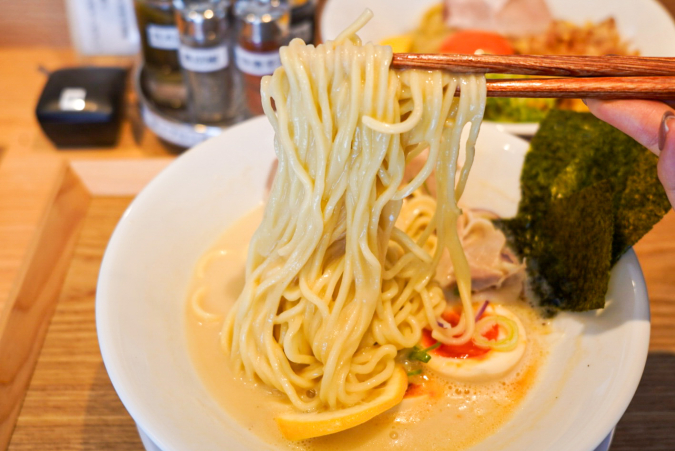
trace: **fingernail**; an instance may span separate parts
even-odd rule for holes
[[[586,99],[581,99],[584,104],[584,105],[588,106],[587,101]]]
[[[667,136],[669,129],[668,123],[671,118],[675,117],[675,114],[669,110],[664,113],[662,117],[658,135],[658,147],[661,152],[665,147]]]

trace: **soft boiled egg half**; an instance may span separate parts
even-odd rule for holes
[[[479,346],[474,339],[463,345],[453,346],[443,344],[436,348],[428,351],[432,358],[425,364],[428,368],[453,380],[463,382],[488,382],[505,376],[515,368],[522,358],[525,352],[527,341],[526,332],[519,318],[504,306],[489,304],[482,315],[481,320],[490,316],[507,318],[509,326],[517,328],[517,338],[514,337],[515,345],[508,346],[508,350]],[[481,332],[484,339],[479,341],[492,340],[495,344],[506,339],[506,335],[513,332],[499,325],[498,321],[493,321],[494,325]],[[421,344],[425,349],[436,345],[436,340],[431,337],[431,332],[425,329],[422,337]],[[452,324],[452,318],[448,318]]]

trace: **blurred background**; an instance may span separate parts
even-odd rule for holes
[[[2,2],[3,13],[0,18],[4,30],[0,43],[0,79],[6,94],[0,102],[0,146],[41,151],[55,149],[93,149],[116,146],[118,151],[129,156],[174,154],[220,132],[224,127],[262,113],[259,97],[260,77],[271,73],[279,65],[278,48],[294,36],[313,41],[316,6],[316,0],[269,1],[189,0],[63,0],[53,1]],[[91,66],[125,70],[125,77],[116,71],[88,73],[85,69]],[[36,115],[44,134],[32,134]],[[63,91],[65,85],[82,87],[80,91]],[[63,68],[72,69],[71,73],[56,73]]]
[[[18,193],[32,193],[45,177],[33,168],[55,165],[60,161],[98,160],[108,162],[97,166],[74,165],[84,172],[88,167],[90,180],[110,180],[114,177],[142,174],[131,188],[88,187],[91,199],[80,238],[74,231],[67,252],[54,252],[55,263],[62,255],[75,256],[59,266],[50,260],[41,270],[46,274],[59,274],[50,311],[35,322],[35,334],[7,329],[0,315],[0,449],[6,444],[13,450],[84,449],[142,449],[135,426],[113,390],[100,358],[93,319],[96,278],[102,255],[113,228],[136,192],[177,154],[237,122],[261,113],[258,90],[260,77],[278,65],[274,57],[279,46],[295,34],[310,42],[320,34],[317,25],[325,0],[238,2],[249,9],[236,10],[230,2],[145,0],[0,0],[0,202],[0,280],[0,314],[26,261],[41,220],[41,210],[24,222],[18,222],[31,207],[48,208],[10,197]],[[675,391],[672,384],[675,371],[675,294],[673,290],[673,260],[662,256],[675,254],[673,211],[636,248],[644,271],[652,303],[652,340],[645,374],[634,400],[617,428],[612,450],[675,450]],[[3,369],[5,355],[25,357],[25,364]],[[93,92],[105,84],[93,100],[80,89],[69,90],[74,79]],[[110,72],[59,72],[64,68],[81,69],[94,66]],[[23,336],[32,347],[17,351],[15,335]],[[675,0],[658,0],[672,16],[675,11]],[[58,298],[59,305],[47,336],[47,329]],[[182,13],[166,12],[177,5],[185,8]],[[18,385],[9,392],[1,389],[17,381]],[[197,3],[205,7],[194,11],[188,5]],[[12,403],[5,403],[4,393],[9,393]],[[176,49],[180,46],[183,53],[180,59]],[[78,360],[77,371],[70,363]],[[108,164],[113,158],[121,164]]]

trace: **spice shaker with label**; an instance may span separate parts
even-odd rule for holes
[[[303,40],[307,44],[314,44],[315,27],[316,0],[290,0],[291,9],[290,30],[290,39],[299,38]]]
[[[185,98],[185,90],[178,60],[179,35],[176,27],[172,0],[135,0],[136,17],[141,37],[146,86],[150,98],[159,106],[173,108],[180,108],[184,106]]]
[[[229,0],[175,0],[176,16],[180,34],[179,59],[183,72],[188,94],[188,110],[195,122],[207,124],[224,124],[236,116],[237,106],[235,95],[234,79],[231,67],[228,43],[228,18]]]
[[[285,1],[275,0],[240,0],[234,5],[238,23],[238,36],[235,51],[236,64],[242,75],[246,102],[249,112],[254,115],[263,113],[260,94],[260,84],[262,77],[273,73],[275,69],[281,65],[278,48],[287,43],[290,20],[290,7]]]

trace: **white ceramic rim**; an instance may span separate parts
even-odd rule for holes
[[[138,425],[157,446],[166,451],[177,449],[171,445],[161,433],[161,420],[156,413],[152,415],[145,415],[144,401],[136,400],[125,384],[124,367],[128,365],[116,347],[115,336],[117,325],[108,321],[108,312],[115,299],[111,275],[114,271],[116,249],[124,243],[119,242],[123,230],[134,227],[136,206],[142,204],[162,190],[164,185],[171,182],[175,173],[181,170],[184,161],[200,158],[200,152],[212,145],[212,141],[219,140],[226,142],[229,134],[237,128],[244,127],[254,128],[262,126],[266,121],[265,117],[260,117],[233,128],[214,140],[201,144],[191,151],[181,156],[150,183],[132,203],[113,234],[102,263],[97,292],[96,309],[97,329],[102,356],[111,380],[121,400]],[[620,419],[631,400],[640,380],[647,356],[649,337],[649,322],[636,329],[629,354],[634,357],[628,362],[629,366],[619,365],[630,375],[621,382],[627,389],[611,400],[595,425],[598,431],[593,438],[578,437],[579,443],[574,443],[576,450],[585,449],[592,450],[604,440],[607,434]],[[632,283],[635,299],[647,299],[646,289],[637,258],[631,249],[622,259],[625,263],[627,274]],[[644,304],[636,303],[634,318],[649,319],[649,306],[646,300]],[[521,141],[517,138],[505,135],[504,139],[510,142]],[[486,123],[485,129],[495,128]],[[509,213],[499,212],[504,215]]]

